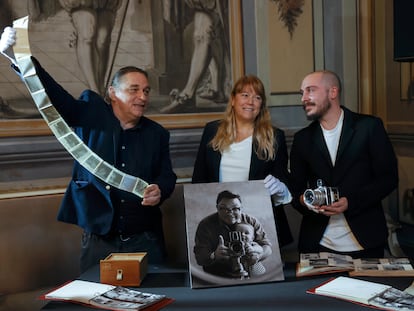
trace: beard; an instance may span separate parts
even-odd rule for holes
[[[317,106],[314,102],[310,102],[303,104],[303,109],[305,110],[306,116],[308,121],[313,121],[318,120],[324,116],[327,111],[331,108],[331,103],[328,101],[324,101],[321,105]],[[310,113],[306,113],[306,107],[309,106],[316,108],[315,111],[314,111]]]

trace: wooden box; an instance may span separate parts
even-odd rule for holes
[[[102,260],[100,260],[100,282],[113,285],[128,286],[139,286],[146,275],[148,267],[147,253],[143,252],[138,253],[112,253]]]

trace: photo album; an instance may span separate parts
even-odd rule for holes
[[[322,284],[314,288],[308,290],[307,293],[314,294],[336,298],[378,309],[396,311],[405,311],[414,310],[414,304],[413,285],[406,290],[402,291],[391,286],[384,284],[357,279],[349,277],[339,276],[341,277],[333,278]]]
[[[173,302],[174,300],[163,295],[158,294],[146,293],[137,290],[119,286],[80,280],[74,280],[63,285],[41,296],[40,299],[45,300],[70,302],[107,310],[122,311],[138,311],[136,310],[156,311]]]
[[[319,253],[304,253],[300,254],[300,260],[296,268],[296,276],[299,277],[344,272],[348,272],[349,276],[384,276],[391,277],[414,276],[414,270],[409,258],[362,258],[354,259],[350,256],[325,252],[321,252]]]

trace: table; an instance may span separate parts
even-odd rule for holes
[[[277,282],[211,288],[191,289],[188,270],[184,267],[172,267],[150,266],[147,275],[139,287],[139,291],[162,294],[176,300],[161,310],[168,311],[188,311],[197,310],[208,311],[212,310],[216,311],[225,310],[249,311],[256,310],[260,311],[275,310],[291,311],[316,310],[321,311],[325,310],[334,311],[371,310],[364,306],[333,298],[305,293],[307,289],[314,287],[335,276],[347,274],[332,274],[301,278],[296,278],[294,264],[287,264],[284,268],[285,280]],[[50,301],[41,310],[79,311],[96,309],[70,303]],[[374,278],[360,277],[362,279],[391,285],[399,289],[404,289],[412,283],[413,278]],[[99,282],[99,265],[85,272],[78,278],[83,280]]]

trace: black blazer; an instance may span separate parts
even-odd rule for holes
[[[315,189],[317,179],[322,179],[326,186],[338,187],[340,196],[348,198],[348,210],[343,214],[360,245],[365,248],[379,247],[385,245],[387,237],[387,227],[381,201],[397,187],[398,181],[398,172],[397,161],[394,151],[381,120],[377,117],[359,114],[342,107],[344,111],[344,121],[337,154],[335,166],[332,164],[319,122],[315,121],[295,134],[290,155],[290,179],[289,186],[293,196],[293,205],[303,216],[300,231],[298,247],[300,252],[312,252],[318,249],[319,244],[329,220],[329,217],[314,213],[299,203],[299,196],[309,187]]]
[[[213,150],[209,143],[215,135],[220,121],[217,120],[207,123],[204,129],[196,158],[192,179],[192,183],[206,183],[219,181],[219,170],[221,158],[221,153]],[[274,145],[276,152],[276,156],[274,160],[266,161],[258,159],[253,146],[249,175],[249,180],[259,180],[263,179],[269,174],[271,174],[287,184],[288,178],[288,171],[287,169],[288,157],[285,136],[282,130],[274,128],[275,134],[275,139]],[[280,247],[293,241],[286,215],[282,205],[273,208]]]

